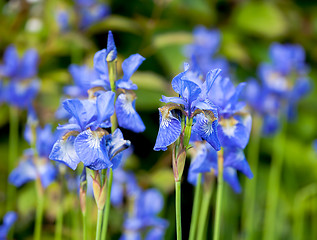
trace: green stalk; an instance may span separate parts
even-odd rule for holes
[[[190,231],[189,240],[194,240],[195,238],[196,232],[200,206],[202,194],[202,187],[201,185],[202,175],[200,172],[197,177],[197,183],[195,189],[195,194],[194,199],[192,216],[191,220]]]
[[[111,167],[109,171],[109,176],[107,188],[107,195],[104,212],[104,216],[102,230],[102,240],[106,240],[107,236],[108,220],[110,209],[110,200],[112,184],[113,176],[113,171]]]
[[[98,209],[97,223],[96,232],[96,240],[100,240],[101,235],[102,219],[103,213],[103,209]]]
[[[176,197],[175,199],[176,217],[176,222],[177,236],[177,240],[181,240],[182,238],[181,218],[181,185],[180,181],[176,181],[175,184]]]
[[[280,180],[282,167],[283,163],[285,142],[285,135],[284,133],[286,125],[275,137],[273,144],[272,161],[272,165],[270,169],[268,186],[267,191],[267,197],[266,204],[267,202],[264,221],[263,240],[271,240],[275,238],[276,214],[278,202],[278,198],[280,186]]]
[[[223,149],[221,149],[218,153],[218,184],[216,201],[216,205],[215,222],[213,238],[213,240],[219,240],[220,236],[220,232],[221,210],[222,204],[223,186]]]
[[[14,168],[17,157],[18,147],[19,132],[18,129],[19,128],[18,115],[18,109],[12,106],[11,106],[9,110],[10,125],[9,132],[9,142],[8,171],[8,175]],[[8,182],[7,189],[7,202],[6,206],[8,212],[14,209],[15,198],[16,188]]]
[[[202,240],[205,239],[205,234],[206,224],[208,227],[208,221],[209,209],[212,193],[213,190],[212,181],[211,184],[208,184],[205,189],[204,191],[201,208],[199,221],[198,224],[198,229],[197,238],[198,240]]]
[[[37,200],[36,217],[34,235],[34,240],[40,240],[41,238],[42,223],[43,219],[44,207],[44,194],[39,177],[36,181],[37,191]]]
[[[253,172],[253,179],[250,181],[249,179],[245,179],[245,195],[243,200],[242,217],[244,226],[242,228],[245,232],[246,240],[250,240],[254,238],[254,222],[256,211],[255,207],[256,197],[256,191],[258,171],[259,153],[261,134],[262,125],[261,118],[255,114],[253,121],[253,127],[249,143],[248,150],[248,160],[251,168]]]
[[[82,214],[83,220],[83,240],[87,240],[87,214],[85,213]]]
[[[55,240],[62,240],[63,221],[63,207],[62,200],[59,205],[56,221],[55,232]]]

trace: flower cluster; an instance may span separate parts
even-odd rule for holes
[[[140,132],[144,131],[145,127],[140,117],[135,109],[135,101],[136,97],[133,90],[137,88],[132,82],[130,78],[142,62],[144,58],[138,54],[132,55],[122,63],[123,75],[122,79],[117,80],[114,87],[111,86],[110,79],[112,73],[108,73],[108,65],[116,61],[117,54],[115,44],[110,30],[108,38],[107,48],[96,53],[94,59],[94,69],[91,70],[84,66],[71,65],[70,70],[77,86],[66,87],[66,91],[69,95],[81,97],[85,95],[84,90],[87,90],[88,99],[68,99],[63,102],[63,106],[70,116],[68,123],[58,127],[59,130],[64,131],[64,135],[56,142],[50,155],[50,159],[64,163],[74,170],[81,161],[87,167],[93,170],[99,170],[109,168],[116,168],[120,163],[122,156],[121,151],[130,146],[130,141],[124,140],[120,129],[117,129],[110,135],[106,129],[112,127],[111,118],[115,112],[119,126],[136,132]],[[115,101],[116,93],[113,91],[117,91],[118,98]]]
[[[24,109],[29,107],[32,101],[36,96],[39,89],[39,81],[36,76],[38,69],[38,55],[35,49],[30,49],[24,53],[23,57],[19,58],[17,50],[15,46],[11,45],[5,50],[3,58],[3,63],[0,67],[0,102],[4,101],[13,106]]]
[[[258,75],[262,83],[262,87],[255,79],[250,80],[245,93],[247,101],[254,110],[256,112],[262,116],[264,120],[263,125],[263,132],[266,134],[273,134],[279,129],[280,121],[280,117],[286,114],[288,119],[293,119],[296,115],[296,108],[298,101],[310,90],[310,83],[307,75],[308,71],[308,68],[305,63],[305,53],[303,48],[299,45],[273,43],[270,48],[270,63],[263,63],[259,66]]]

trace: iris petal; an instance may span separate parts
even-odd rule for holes
[[[80,160],[75,150],[74,146],[75,136],[69,136],[68,138],[64,140],[64,139],[57,140],[53,147],[51,152],[49,156],[49,159],[64,163],[65,164],[72,169],[75,170]]]
[[[179,136],[181,132],[181,123],[177,118],[172,115],[170,111],[167,109],[163,107],[164,108],[160,108],[160,125],[159,130],[154,148],[155,151],[163,150],[163,151],[167,150],[167,146],[168,146],[175,142]]]
[[[137,112],[136,112],[134,104],[135,100],[132,94],[128,93],[125,94],[123,93],[118,96],[118,97],[115,105],[118,123],[119,126],[137,133],[142,132],[145,130],[145,126],[141,118]]]

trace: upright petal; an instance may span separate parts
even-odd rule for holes
[[[97,119],[99,123],[101,123],[105,121],[110,119],[114,112],[114,103],[115,93],[111,91],[107,91],[98,95],[96,102],[97,112]]]
[[[20,65],[20,73],[19,71],[20,78],[25,79],[34,77],[37,74],[38,60],[39,59],[37,51],[34,49],[30,49],[24,53],[24,55],[21,60]]]
[[[107,49],[106,58],[107,62],[111,62],[115,60],[117,57],[117,51],[114,40],[113,35],[111,31],[108,32]]]
[[[122,80],[124,81],[128,81],[136,70],[137,70],[142,63],[145,59],[144,57],[139,54],[133,54],[123,61],[122,65],[123,75],[124,73]]]
[[[0,66],[0,75],[7,77],[14,77],[17,73],[19,65],[19,57],[15,46],[13,45],[9,45],[11,46],[7,47],[4,53],[3,60],[4,64]]]

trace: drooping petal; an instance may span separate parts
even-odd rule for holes
[[[198,134],[201,138],[205,140],[217,151],[221,150],[221,145],[218,138],[217,128],[218,124],[218,120],[214,117],[209,116],[206,112],[206,115],[205,115],[201,113],[196,116],[196,122],[194,125],[192,130]],[[209,111],[209,112],[213,113],[210,111]]]
[[[9,182],[17,187],[19,187],[28,182],[36,179],[37,177],[37,173],[36,168],[31,159],[28,159],[28,160],[20,162],[17,168],[16,168],[10,173],[9,178]]]
[[[162,98],[160,100],[161,102],[168,103],[172,103],[181,104],[185,106],[186,106],[186,101],[183,99],[179,97],[167,97],[163,95],[162,94]]]
[[[119,126],[137,133],[139,132],[143,132],[145,130],[145,126],[141,118],[135,109],[135,97],[133,94],[126,92],[128,93],[123,93],[118,96],[115,107],[117,116],[118,124]]]
[[[102,138],[103,140],[104,135],[102,132],[96,131],[91,131],[89,128],[81,133],[77,136],[74,143],[75,149],[76,152],[79,158],[84,164],[86,166],[92,169],[93,170],[98,170],[107,168],[112,166],[112,164],[109,160],[108,156],[104,150],[105,146],[101,146]]]
[[[249,122],[244,123],[243,118],[237,117],[231,117],[229,118],[223,118],[219,121],[218,128],[218,135],[221,145],[225,147],[238,147],[244,149],[246,146],[249,140],[250,132],[250,127]]]
[[[49,156],[49,159],[64,163],[65,164],[69,167],[74,170],[78,167],[77,166],[81,160],[78,156],[75,150],[74,146],[75,136],[69,136],[68,138],[64,139],[57,140],[53,147],[51,152]]]
[[[225,167],[223,170],[223,178],[225,182],[227,182],[236,193],[240,193],[241,191],[241,185],[240,185],[238,177],[237,172],[234,168],[230,167]]]
[[[231,167],[239,171],[240,171],[249,178],[252,178],[253,176],[252,172],[248,163],[246,159],[242,149],[236,148],[225,148],[224,155],[224,167]]]
[[[175,142],[179,136],[181,132],[181,123],[178,118],[174,117],[168,107],[169,106],[165,106],[161,108],[159,108],[160,119],[160,123],[159,130],[154,148],[155,151],[163,150],[163,151],[167,150],[167,146],[168,146]]]

